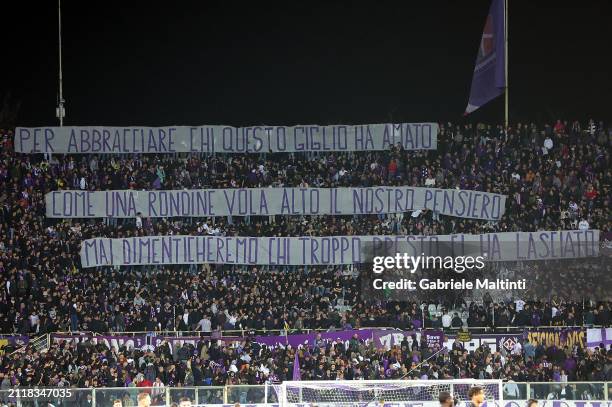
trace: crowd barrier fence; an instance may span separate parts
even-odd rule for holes
[[[95,406],[111,406],[114,400],[121,399],[124,405],[137,405],[137,397],[139,393],[146,392],[152,396],[153,406],[164,405],[169,406],[173,403],[178,403],[181,398],[187,397],[196,405],[233,405],[237,403],[244,405],[264,405],[277,403],[276,393],[270,385],[226,385],[220,386],[186,387],[147,387],[93,388],[63,388],[70,390],[70,396],[65,398],[45,399],[57,406],[78,406],[82,405]],[[504,387],[503,401],[509,401],[503,407],[520,405],[520,403],[511,404],[511,400],[524,400],[532,398],[542,400],[583,401],[580,405],[587,407],[597,404],[593,401],[612,401],[612,382],[505,382]],[[0,402],[15,401],[14,394],[15,389],[0,390]],[[36,407],[43,405],[36,401],[24,399],[18,403],[19,407]]]
[[[83,331],[57,331],[46,334],[42,334],[35,333],[28,335],[32,339],[54,334],[69,335],[90,335],[94,336],[105,335],[131,336],[138,335],[155,335],[173,337],[184,337],[182,336],[209,338],[226,337],[246,337],[258,335],[268,335],[303,334],[333,332],[329,329],[294,329],[290,328],[289,330],[281,329],[262,329],[258,330],[250,329],[221,330],[208,332],[198,331],[165,330],[155,331],[111,331],[105,332]],[[455,334],[461,331],[469,331],[475,333],[507,333],[513,331],[522,331],[526,329],[534,330],[543,329],[559,329],[557,330],[570,329],[604,328],[607,326],[599,325],[565,325],[561,326],[547,325],[542,325],[538,326],[508,326],[492,327],[488,326],[456,327],[445,328],[441,327],[430,328],[430,327],[414,329],[418,331],[442,331],[447,334]],[[398,328],[392,327],[369,327],[354,328],[355,329],[402,330]],[[15,337],[17,334],[0,334],[0,338],[7,337]],[[338,327],[335,331],[342,331]]]

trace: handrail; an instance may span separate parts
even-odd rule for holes
[[[278,404],[276,392],[269,390],[276,386],[272,382],[258,385],[193,386],[183,387],[127,387],[69,388],[75,401],[91,395],[91,406],[102,405],[111,398],[127,396],[132,399],[142,392],[146,392],[160,399],[168,406],[178,398],[188,396],[197,405],[224,405],[240,403],[263,406],[267,405]],[[512,383],[519,387],[520,396],[524,399],[547,397],[542,395],[542,391],[546,393],[558,386],[587,386],[594,392],[593,396],[599,397],[598,401],[608,401],[612,392],[612,382],[604,382],[600,381],[588,382],[501,382],[493,380],[501,385],[503,392],[499,398],[511,402],[517,397],[506,392],[506,385]],[[10,395],[11,389],[0,390],[0,400],[7,399]],[[459,384],[469,382],[486,382],[486,380],[448,380]],[[432,380],[426,380],[423,384],[430,382],[432,385],[440,381]],[[572,400],[568,399],[563,401],[577,401],[581,399],[577,398]],[[338,383],[336,380],[327,383]],[[537,386],[547,386],[542,388]]]
[[[164,386],[164,388],[191,390],[209,390],[229,388],[240,388],[244,387],[251,388],[263,388],[266,384],[234,384],[232,385],[191,386],[178,386],[174,387],[170,386]],[[532,385],[536,384],[551,385],[572,384],[570,385],[589,384],[608,384],[612,385],[612,381],[581,381],[561,382],[545,381],[538,382],[528,381],[524,382],[504,381],[504,383],[529,384]],[[150,390],[157,389],[154,387],[89,387],[85,388],[69,387],[72,389],[78,391],[95,389],[112,390]],[[447,379],[445,380],[422,380],[423,383],[447,382],[455,382],[458,384],[472,382],[498,382],[498,379]],[[338,381],[326,381],[312,381],[318,383],[338,383]],[[0,392],[8,390],[6,389],[2,389]],[[35,388],[38,386],[33,386],[30,388]]]
[[[119,336],[148,335],[171,336],[179,337],[188,336],[209,337],[215,335],[225,337],[241,337],[252,336],[251,332],[264,335],[273,334],[281,336],[286,334],[284,329],[259,330],[249,329],[244,330],[239,329],[235,330],[225,330],[208,332],[196,331],[180,331],[174,330],[152,331],[111,331],[105,332],[83,331],[55,331],[44,334],[30,334],[26,335],[16,334],[0,334],[0,338],[4,337],[27,336],[30,338],[35,338],[49,334],[66,335]],[[352,329],[359,330],[370,329],[408,331],[443,331],[446,333],[454,333],[460,331],[485,331],[490,334],[500,333],[506,333],[511,330],[517,331],[530,330],[559,330],[573,328],[587,329],[590,328],[606,328],[612,326],[598,325],[591,325],[587,326],[579,325],[571,325],[557,326],[542,325],[538,326],[515,326],[493,327],[488,326],[476,327],[458,327],[438,328],[430,327],[411,329],[405,328],[405,329],[387,326],[379,327],[373,326],[354,328]],[[286,332],[289,334],[298,333],[319,333],[341,331],[343,329],[314,329],[310,328],[300,329],[290,329]]]

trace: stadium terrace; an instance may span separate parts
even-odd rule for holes
[[[151,347],[130,337],[120,341],[141,345],[112,352],[104,346],[53,343],[42,359],[27,338],[55,332],[196,331],[202,336],[234,331],[264,333],[289,327],[293,335],[313,329],[339,331],[370,326],[394,328],[392,338],[399,336],[396,330],[444,329],[447,335],[462,327],[485,327],[493,333],[504,326],[503,333],[487,338],[474,334],[471,342],[448,342],[451,351],[438,361],[434,341],[388,343],[406,350],[369,353],[365,342],[344,342],[315,349],[313,339],[299,356],[303,380],[398,379],[411,370],[414,356],[430,365],[412,372],[406,378],[496,377],[518,381],[554,381],[564,369],[569,381],[612,380],[607,353],[594,349],[612,337],[605,329],[584,326],[610,327],[612,307],[607,288],[612,282],[601,257],[559,260],[559,256],[591,254],[598,244],[593,229],[605,239],[611,227],[609,209],[609,129],[601,124],[568,123],[555,126],[520,125],[503,134],[496,126],[442,125],[437,151],[424,152],[404,150],[395,145],[386,150],[309,154],[194,155],[185,160],[168,154],[131,156],[54,154],[49,160],[39,154],[27,156],[13,151],[11,131],[1,131],[0,194],[2,198],[0,250],[2,296],[0,320],[5,355],[25,349],[1,360],[7,383],[52,385],[59,376],[70,386],[121,387],[141,383],[150,362],[166,386],[238,383],[254,384],[291,378],[293,354],[283,345],[266,352],[251,342],[243,347],[230,347],[205,339],[194,339],[193,346]],[[140,216],[61,220],[45,218],[45,194],[74,191],[73,214],[88,213],[81,197],[103,203],[105,198],[89,194],[123,190],[136,194],[214,188],[239,192],[243,187],[271,190],[309,187],[324,190],[360,187],[382,190],[385,204],[397,205],[385,198],[387,187],[482,191],[506,196],[505,211],[497,221],[459,218],[428,210],[420,213],[391,213],[303,216],[219,216],[212,218],[158,217]],[[307,265],[309,261],[329,261],[328,247],[345,237],[376,236],[379,245],[412,245],[414,254],[431,253],[438,235],[450,236],[454,250],[471,249],[461,234],[473,236],[476,250],[493,256],[509,242],[499,238],[509,232],[522,257],[547,261],[507,262],[504,273],[529,280],[525,295],[507,291],[487,297],[465,297],[458,303],[435,300],[401,302],[360,296],[361,272],[352,265]],[[134,261],[156,260],[184,250],[184,240],[177,245],[178,236],[205,237],[233,239],[221,249],[203,246],[191,257],[231,259],[228,247],[239,245],[244,257],[258,244],[248,236],[274,236],[274,248],[281,256],[285,240],[300,236],[297,265],[286,265],[275,253],[266,265],[134,265]],[[82,243],[94,238],[135,240],[125,247],[131,263],[123,267],[85,267],[78,254]],[[543,289],[529,288],[531,280],[542,273],[543,264],[550,264],[556,277]],[[114,379],[110,370],[127,360],[145,357],[147,364],[130,366]],[[110,258],[108,243],[89,248],[90,261]],[[117,209],[133,215],[133,205],[122,195],[114,201]],[[381,366],[392,357],[398,358],[401,369],[373,370],[375,361]],[[531,349],[524,337],[547,339],[540,348]],[[164,238],[165,250],[151,251],[151,239]],[[444,204],[444,196],[431,194],[427,205]],[[561,355],[551,346],[565,344],[574,351]],[[366,365],[353,365],[351,354],[371,361]],[[209,362],[229,367],[235,359],[238,372],[234,374]],[[261,371],[247,369],[243,360],[250,358],[250,366],[265,366]],[[33,378],[23,374],[26,365],[32,364]],[[548,394],[535,387],[535,396],[546,398]],[[483,343],[490,347],[490,354],[477,350]],[[605,393],[589,388],[591,398]],[[524,231],[526,239],[516,239],[517,230]],[[112,253],[123,257],[122,244]],[[397,207],[408,205],[403,194]],[[398,242],[394,236],[415,236]],[[554,326],[583,326],[558,330]],[[551,178],[535,174],[544,170]],[[454,209],[460,206],[456,192]],[[346,367],[340,371],[338,357]]]
[[[146,8],[109,2],[87,11],[81,2],[58,0],[47,2],[5,2],[20,10],[4,17],[5,47],[0,102],[0,407],[612,407],[612,127],[609,91],[612,76],[600,67],[611,66],[612,2],[578,2],[571,7],[538,7],[537,2],[502,0],[450,2],[286,2],[281,8],[254,2],[148,2]]]

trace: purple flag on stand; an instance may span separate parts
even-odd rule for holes
[[[487,17],[480,44],[476,60],[468,104],[466,108],[465,115],[469,114],[504,92],[506,86],[505,69],[505,0],[493,0]]]
[[[300,381],[301,379],[300,365],[299,363],[298,350],[296,349],[295,353],[293,369],[293,373],[292,380],[295,381]]]

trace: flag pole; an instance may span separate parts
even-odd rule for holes
[[[508,0],[504,0],[504,37],[505,45],[504,49],[505,77],[505,122],[505,128],[507,132],[509,124],[509,91],[508,80]]]
[[[62,36],[61,13],[61,0],[58,0],[58,56],[59,64],[58,85],[59,91],[58,102],[58,106],[56,110],[56,115],[59,120],[60,127],[63,126],[63,120],[65,116],[64,106],[63,91],[63,80],[62,57]]]

